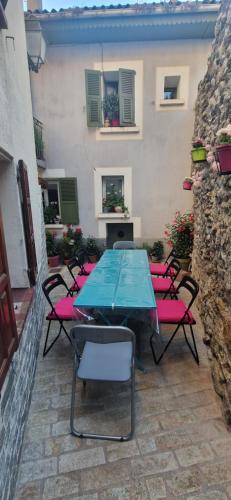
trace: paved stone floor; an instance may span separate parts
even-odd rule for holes
[[[212,386],[205,347],[202,342],[202,328],[198,320],[196,335],[200,357],[200,367],[196,365],[180,334],[159,366],[154,366],[148,343],[148,332],[144,332],[144,353],[143,357],[146,373],[136,370],[136,427],[134,439],[126,443],[92,440],[80,440],[69,434],[69,421],[73,355],[70,344],[64,337],[59,340],[44,360],[42,356],[43,340],[42,338],[30,411],[21,458],[15,500],[55,499],[90,500],[149,500],[178,498],[192,500],[223,500],[231,498],[231,433],[227,431],[221,415],[219,403]],[[127,387],[88,383],[85,393],[80,383],[78,387],[78,421],[81,428],[103,432],[125,431],[129,422],[129,392]]]

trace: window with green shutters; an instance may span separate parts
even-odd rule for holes
[[[44,207],[49,207],[52,211],[51,215],[49,211],[49,216],[52,220],[48,223],[59,223],[59,221],[64,224],[73,224],[75,225],[79,223],[78,203],[77,180],[76,178],[63,178],[61,179],[52,179],[47,180],[47,188],[43,193],[43,197]]]
[[[112,72],[101,72],[97,70],[85,70],[86,92],[87,123],[88,127],[101,127],[105,117],[103,117],[104,99],[106,96],[110,98],[111,92],[119,98],[119,126],[123,127],[127,126],[135,126],[135,71],[133,70],[121,68]],[[112,77],[114,73],[114,80]]]

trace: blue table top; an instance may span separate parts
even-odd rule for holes
[[[90,275],[84,286],[76,298],[74,306],[78,307],[95,308],[109,308],[114,309],[118,308],[137,309],[151,309],[156,308],[155,298],[151,278],[146,250],[106,250],[95,268]]]

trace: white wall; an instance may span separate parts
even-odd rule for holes
[[[40,267],[41,253],[41,190],[38,184],[37,166],[35,155],[31,98],[25,34],[22,0],[8,0],[6,11],[8,30],[0,30],[0,114],[1,118],[0,135],[0,148],[4,148],[13,158],[12,162],[0,162],[0,203],[2,208],[8,260],[12,287],[28,287],[27,265],[21,212],[16,174],[18,160],[23,159],[28,168],[29,183],[38,265]]]
[[[132,169],[132,217],[141,217],[141,238],[145,240],[162,237],[166,223],[171,221],[177,209],[182,210],[190,209],[192,204],[192,194],[188,191],[183,191],[182,184],[184,177],[190,175],[191,163],[190,155],[191,139],[193,133],[194,107],[198,84],[205,72],[207,59],[211,44],[211,40],[176,40],[172,41],[107,44],[103,46],[104,63],[115,61],[143,61],[143,96],[142,100],[143,124],[143,131],[138,140],[130,140],[128,133],[121,141],[117,139],[97,140],[97,131],[87,128],[86,117],[85,87],[84,70],[94,68],[101,61],[102,47],[98,45],[66,46],[49,46],[46,55],[47,61],[38,74],[32,74],[32,97],[36,117],[45,124],[46,160],[48,169],[65,169],[66,176],[77,176],[80,214],[80,223],[85,234],[100,235],[100,223],[95,214],[94,191],[94,168],[104,168],[117,166],[121,168],[129,165]],[[187,108],[167,111],[158,110],[156,103],[156,69],[162,66],[167,67],[178,66],[189,66],[189,74]]]

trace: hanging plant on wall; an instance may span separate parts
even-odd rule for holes
[[[205,161],[206,159],[206,151],[204,141],[198,137],[192,141],[192,145],[193,149],[192,148],[191,154],[193,162],[198,162]]]
[[[228,124],[227,127],[220,129],[217,133],[218,138],[217,141],[218,143],[216,147],[216,153],[217,157],[220,167],[220,173],[223,174],[231,174],[231,124]]]

